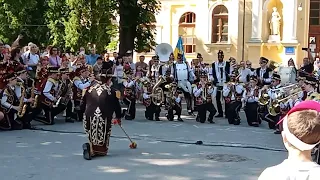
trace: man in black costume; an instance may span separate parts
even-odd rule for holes
[[[87,88],[85,93],[82,99],[81,109],[85,109],[85,113],[83,121],[85,131],[88,135],[89,143],[83,144],[83,155],[84,159],[89,160],[93,157],[98,155],[103,156],[107,155],[109,147],[109,142],[110,138],[113,115],[115,112],[115,119],[117,119],[119,124],[122,115],[121,111],[121,107],[119,101],[120,96],[120,92],[115,90],[111,88],[112,84],[112,74],[103,66],[101,71],[100,78],[101,82],[96,83]]]

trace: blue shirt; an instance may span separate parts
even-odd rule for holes
[[[93,54],[95,55],[91,54],[90,55],[86,55],[86,63],[92,66],[96,63],[97,59],[100,55],[98,54]]]

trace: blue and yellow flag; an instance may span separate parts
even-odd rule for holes
[[[174,55],[175,59],[177,59],[178,53],[182,54],[183,59],[184,61],[186,60],[185,57],[183,45],[183,41],[181,35],[178,40],[177,44],[174,50]]]

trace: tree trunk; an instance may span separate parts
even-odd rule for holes
[[[119,12],[120,16],[119,29],[119,55],[123,55],[129,50],[133,51],[135,49],[134,42],[136,35],[136,28],[137,24],[136,24],[138,16],[137,8],[131,5],[135,5],[137,6],[136,1],[137,0],[133,0],[133,3],[130,3],[131,6],[128,6],[128,1],[131,1],[129,0],[120,0],[119,3]],[[125,1],[127,2],[122,2]]]

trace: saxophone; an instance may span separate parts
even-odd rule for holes
[[[69,84],[67,88],[68,88],[66,93],[65,96],[67,96],[63,98],[63,101],[60,100],[61,104],[66,105],[68,104],[71,99],[70,100],[70,95],[72,92],[73,82],[70,80]]]
[[[24,87],[22,86],[24,85],[19,86],[21,87],[21,95],[19,103],[19,110],[17,114],[18,117],[21,118],[23,117],[26,112],[27,108],[27,106],[24,102],[25,97],[26,93],[26,91]]]
[[[35,99],[34,100],[32,104],[31,102],[31,108],[33,108],[33,109],[37,107],[37,106],[39,95],[36,95],[35,92],[35,81],[34,80],[30,78],[30,79],[32,82],[31,94],[31,98]]]
[[[165,78],[163,76],[159,76],[159,80],[158,81],[154,86],[152,90],[152,102],[156,105],[161,105],[164,101],[164,93],[162,88],[160,87],[159,86],[165,82],[166,82]]]

